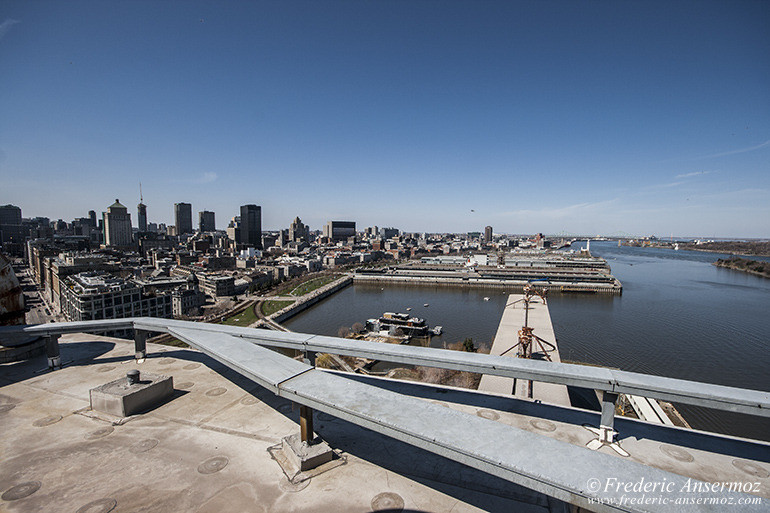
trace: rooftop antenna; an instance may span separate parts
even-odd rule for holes
[[[142,190],[141,182],[139,182],[140,190],[140,203],[143,203]]]

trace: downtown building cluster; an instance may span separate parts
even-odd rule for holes
[[[118,318],[140,315],[210,320],[222,316],[250,294],[256,294],[286,280],[338,267],[367,267],[409,260],[486,251],[503,251],[519,246],[544,249],[551,242],[540,234],[529,240],[494,235],[490,225],[482,232],[458,234],[403,233],[398,228],[372,226],[359,231],[353,221],[329,221],[319,230],[312,230],[297,217],[285,229],[268,231],[262,230],[262,208],[256,204],[241,205],[223,230],[217,230],[214,211],[199,211],[197,227],[193,224],[193,209],[191,203],[173,203],[174,225],[150,222],[147,206],[141,200],[137,207],[137,226],[133,226],[131,211],[117,199],[99,216],[93,211],[68,223],[41,218],[23,218],[19,207],[11,205],[0,206],[0,240],[3,252],[12,257],[23,258],[53,315],[66,320],[84,320]]]

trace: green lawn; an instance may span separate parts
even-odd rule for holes
[[[254,312],[254,306],[252,304],[243,311],[237,314],[235,314],[225,319],[222,323],[228,325],[245,327],[259,320]]]
[[[291,291],[290,295],[298,296],[302,296],[327,284],[337,279],[340,275],[329,275],[312,279],[305,282],[301,284]]]
[[[262,307],[262,311],[265,316],[268,316],[280,310],[285,307],[294,303],[294,301],[286,300],[268,300],[263,303]]]

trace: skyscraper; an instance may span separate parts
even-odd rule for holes
[[[192,206],[188,203],[174,203],[175,218],[176,234],[179,235],[189,234],[193,233],[192,216]]]
[[[140,184],[140,201],[137,206],[138,214],[138,228],[140,232],[147,232],[147,217],[146,206],[143,202],[143,199],[141,189],[141,182]]]
[[[107,212],[103,214],[104,238],[105,245],[112,246],[126,247],[132,245],[132,226],[130,216],[126,207],[119,203],[117,198],[114,204],[107,208]]]
[[[90,221],[92,227],[95,228],[97,227],[97,221],[96,212],[93,210],[89,210],[88,214]]]
[[[257,249],[262,249],[261,232],[261,207],[253,204],[240,206],[240,217],[241,222],[240,226],[241,242],[246,245],[251,246]]]
[[[138,215],[138,227],[140,232],[147,232],[147,216],[146,205],[141,202],[137,205]]]
[[[289,233],[288,237],[290,241],[298,241],[302,240],[309,241],[309,234],[308,227],[302,223],[300,218],[296,217],[292,223],[289,228]]]
[[[211,211],[200,211],[199,214],[199,232],[210,232],[216,230],[215,225],[215,213]]]
[[[484,240],[485,238],[485,243],[491,243],[493,236],[493,230],[492,226],[486,226],[485,229],[485,235]]]

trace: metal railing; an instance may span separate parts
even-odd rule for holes
[[[665,505],[641,506],[622,503],[620,495],[611,490],[608,495],[587,488],[585,475],[619,478],[627,482],[666,481],[684,485],[687,478],[625,459],[614,457],[510,426],[346,379],[331,373],[318,371],[312,365],[316,353],[331,353],[385,360],[409,364],[468,371],[592,388],[602,391],[605,398],[600,427],[609,435],[606,445],[612,444],[612,419],[617,393],[630,393],[764,416],[770,411],[770,393],[584,366],[352,340],[330,337],[153,318],[124,319],[0,327],[0,337],[13,333],[46,336],[49,368],[61,368],[58,339],[61,334],[133,329],[137,359],[146,357],[146,339],[151,332],[167,333],[178,338],[278,395],[300,404],[300,423],[305,440],[313,436],[312,409],[316,409],[564,501],[596,511],[667,511]],[[295,349],[306,353],[306,364],[259,346],[268,346]],[[707,505],[687,504],[678,508],[684,511],[719,511]],[[769,503],[762,501],[748,505],[745,510],[765,511]],[[729,492],[733,500],[753,497]]]

